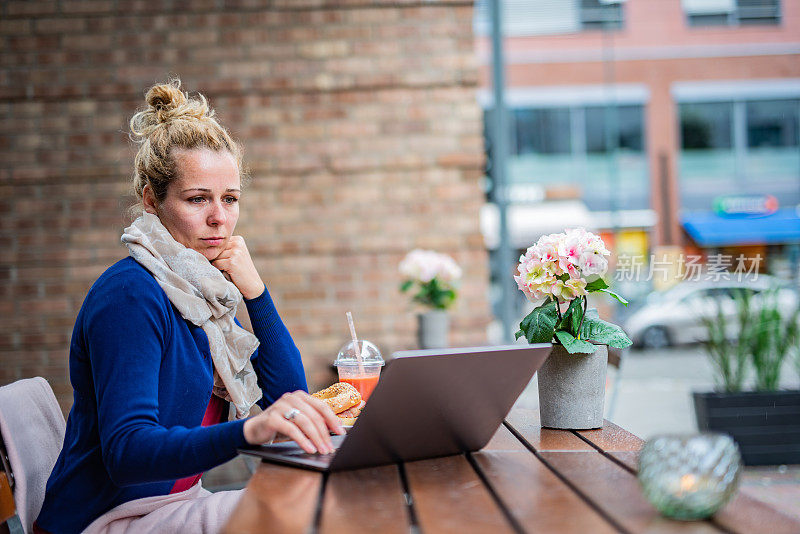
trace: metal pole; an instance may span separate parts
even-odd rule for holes
[[[616,97],[613,28],[611,28],[610,13],[606,12],[603,24],[603,62],[604,84],[606,88],[606,104],[604,108],[604,119],[605,124],[604,135],[608,161],[610,196],[611,228],[615,243],[615,249],[620,224],[619,217],[619,201],[620,189],[618,157],[619,139],[618,108]]]
[[[489,0],[489,7],[491,22],[492,50],[492,71],[494,106],[491,128],[492,185],[494,192],[493,196],[499,210],[499,266],[498,279],[502,289],[501,308],[501,321],[503,329],[503,342],[509,343],[513,342],[512,325],[515,319],[514,308],[515,288],[513,284],[513,262],[507,218],[508,198],[508,191],[506,171],[509,148],[509,135],[508,116],[505,101],[504,58],[503,46],[502,13],[500,0]]]

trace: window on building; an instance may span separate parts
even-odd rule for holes
[[[623,4],[624,0],[580,0],[580,19],[581,29],[587,30],[592,29],[618,29],[623,27]]]
[[[608,152],[608,146],[613,139],[613,131],[617,131],[616,148],[636,152],[642,152],[644,139],[643,128],[643,112],[641,106],[626,105],[614,108],[600,107],[587,107],[585,112],[586,142],[586,148],[589,153]],[[607,124],[615,120],[616,124]]]
[[[543,188],[571,188],[581,192],[581,197],[590,209],[597,210],[649,208],[649,175],[644,137],[644,106],[626,104],[609,107],[598,105],[585,105],[517,108],[510,110],[510,155],[507,168],[507,178],[510,184],[531,185]]]
[[[800,107],[797,100],[777,100],[772,101],[746,102],[747,133],[747,147],[752,148],[781,147],[798,147],[798,126],[800,122]]]
[[[583,30],[602,29],[614,29],[623,28],[625,0],[500,0],[502,12],[504,34],[508,36],[527,36],[576,33]],[[475,4],[473,29],[477,35],[488,35],[491,30],[489,0],[477,0]]]
[[[712,103],[685,104],[680,106],[680,112],[682,148],[686,150],[699,149],[732,149],[733,104],[729,102]]]
[[[784,205],[797,204],[800,200],[797,184],[800,178],[800,98],[784,98],[766,100],[744,99],[727,102],[705,102],[683,103],[679,106],[681,141],[679,176],[682,206],[687,209],[708,209],[715,197],[724,194],[772,194]]]
[[[765,24],[779,24],[781,19],[780,6],[779,0],[737,0],[737,6],[736,15],[740,25]]]
[[[681,0],[690,26],[728,26],[770,24],[774,25],[780,23],[781,19],[780,0]]]
[[[537,153],[542,154],[570,154],[570,124],[569,109],[563,108],[553,108],[551,109],[518,109],[513,111],[514,132],[516,139],[516,154],[520,155]]]

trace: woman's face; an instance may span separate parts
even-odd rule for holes
[[[230,152],[205,149],[178,150],[173,154],[177,167],[177,177],[168,186],[165,199],[160,204],[155,201],[151,191],[145,191],[144,202],[146,211],[156,214],[175,240],[187,247],[204,255],[209,261],[213,260],[227,247],[239,217],[239,199],[241,192],[240,175],[236,160]]]

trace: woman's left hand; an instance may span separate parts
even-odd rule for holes
[[[223,272],[240,291],[245,299],[252,299],[258,297],[263,293],[265,286],[255,267],[244,240],[241,236],[234,235],[230,237],[227,247],[210,263]]]

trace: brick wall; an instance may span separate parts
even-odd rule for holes
[[[157,11],[149,1],[10,1],[0,3],[0,241],[3,251],[0,261],[0,384],[35,375],[48,377],[65,411],[72,402],[66,361],[72,324],[89,286],[104,269],[127,253],[118,241],[131,201],[128,185],[134,151],[126,136],[127,122],[151,84],[179,74],[188,90],[204,92],[224,123],[243,144],[252,179],[244,195],[238,232],[246,238],[257,265],[304,357],[310,381],[317,386],[329,381],[328,364],[348,336],[344,312],[352,309],[361,335],[377,342],[385,353],[415,346],[414,310],[398,291],[397,262],[413,247],[433,248],[453,255],[466,272],[460,299],[453,313],[453,345],[483,344],[489,315],[487,259],[478,227],[482,157],[481,113],[474,96],[477,80],[471,25],[472,4],[464,1],[327,1],[323,0],[166,2]]]

